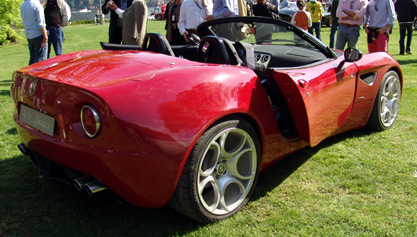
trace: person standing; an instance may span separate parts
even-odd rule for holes
[[[273,4],[269,3],[265,0],[257,0],[257,4],[255,4],[252,8],[253,14],[256,16],[260,16],[269,17],[273,18],[273,14],[278,14],[278,9]]]
[[[388,35],[395,22],[395,14],[394,3],[390,0],[370,0],[367,6],[365,16],[364,27],[367,34],[368,49],[369,53],[376,52],[388,52]]]
[[[277,15],[278,14],[278,10],[277,9],[273,4],[269,3],[265,0],[257,0],[257,2],[252,8],[253,15],[257,16],[274,18],[273,14]],[[273,25],[271,24],[265,24],[259,23],[257,26],[257,31],[255,35],[256,41],[256,43],[261,44],[265,43],[270,44],[272,41]]]
[[[222,18],[239,16],[239,7],[238,0],[213,0],[213,16],[208,16],[207,20],[219,19]],[[216,25],[211,28],[215,33],[217,35],[225,38],[229,40],[234,41],[238,40],[241,36],[240,32],[240,28],[235,24],[219,24],[221,25]]]
[[[95,22],[96,25],[100,23],[100,17],[99,19],[100,12],[98,7],[96,7]]]
[[[122,40],[122,19],[119,18],[117,13],[116,12],[111,10],[110,7],[113,4],[117,5],[121,10],[125,10],[129,7],[131,6],[133,0],[106,0],[103,5],[102,8],[102,13],[105,14],[109,13],[110,10],[111,12],[110,18],[109,35],[109,43],[121,44]]]
[[[44,15],[44,10],[39,0],[26,0],[21,4],[20,10],[21,16],[25,31],[25,35],[27,39],[30,56],[29,65],[38,62],[45,60],[47,55],[47,49],[48,37],[46,29],[46,25]]]
[[[208,16],[212,15],[213,4],[211,0],[184,0],[181,5],[180,15],[178,23],[179,32],[183,37],[186,43],[189,43],[188,36],[191,33],[197,34],[196,30],[199,24],[206,21]]]
[[[68,25],[68,19],[69,21],[68,11],[70,15],[69,5],[63,0],[47,0],[44,11],[47,31],[49,40],[48,43],[48,49],[47,58],[51,57],[50,56],[51,50],[51,45],[53,46],[56,56],[62,55],[63,34],[62,27]]]
[[[331,26],[330,34],[329,38],[330,42],[329,44],[330,48],[334,48],[335,40],[335,36],[337,29],[338,31],[339,24],[339,20],[337,16],[336,15],[337,7],[338,9],[339,0],[333,0],[331,6],[331,15],[330,13],[331,19],[330,18]]]
[[[146,3],[144,0],[133,0],[132,5],[125,10],[120,9],[117,5],[113,3],[110,5],[110,9],[115,12],[122,21],[122,40],[123,44],[130,45],[142,45],[146,34],[146,30],[147,22],[148,11]]]
[[[180,11],[182,2],[182,0],[174,0],[170,2],[169,2],[166,7],[165,17],[166,21],[165,27],[166,33],[166,37],[168,41],[171,45],[185,45],[186,43],[183,36],[180,34],[177,23],[178,23],[180,15]]]
[[[315,0],[311,0],[311,1],[307,3],[306,9],[309,13],[310,12],[312,19],[312,27],[309,28],[308,31],[311,34],[313,34],[313,29],[315,32],[316,36],[320,41],[321,39],[321,22],[323,15],[322,5],[319,1]]]
[[[340,0],[339,4],[337,8],[336,15],[339,19],[339,26],[337,34],[336,43],[336,49],[340,50],[344,50],[346,43],[348,48],[355,48],[360,35],[360,30],[366,10],[367,4],[367,0]]]
[[[411,49],[411,44],[413,28],[413,22],[417,14],[417,6],[415,0],[397,0],[394,5],[395,6],[395,10],[397,14],[397,19],[399,23],[400,35],[399,46],[400,44],[400,50],[399,54],[404,56],[404,50],[408,54],[412,54]],[[407,35],[406,47],[404,49],[404,40]]]
[[[215,19],[229,17],[238,16],[239,14],[238,1],[236,0],[214,0],[213,3],[213,18]]]
[[[295,13],[294,14],[291,20],[291,23],[301,28],[306,31],[308,31],[308,28],[312,26],[312,21],[310,13],[304,10],[305,4],[304,0],[297,0],[297,2],[296,3],[299,10]]]

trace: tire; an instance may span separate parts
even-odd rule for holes
[[[378,93],[374,103],[370,117],[367,124],[370,129],[377,131],[382,131],[392,127],[397,117],[400,105],[401,95],[401,85],[400,80],[398,74],[394,71],[388,71],[384,76],[378,91]]]
[[[170,203],[173,208],[180,213],[202,223],[208,223],[224,219],[233,215],[242,209],[247,203],[252,194],[258,177],[260,160],[260,153],[258,137],[250,124],[244,120],[236,118],[230,120],[224,121],[217,124],[209,129],[199,138],[188,159],[185,165],[176,189]]]

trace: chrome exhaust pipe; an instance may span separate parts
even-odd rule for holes
[[[19,150],[20,150],[23,155],[29,155],[31,154],[31,150],[25,145],[22,143],[21,143],[17,145]]]
[[[85,177],[80,177],[75,179],[74,178],[73,183],[75,187],[78,191],[82,191],[85,185],[93,180],[91,179],[93,178]]]
[[[90,182],[85,184],[84,187],[84,188],[89,195],[92,195],[96,193],[107,189],[107,187],[100,182],[98,181],[92,181]]]

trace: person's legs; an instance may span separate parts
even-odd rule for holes
[[[330,42],[329,44],[330,48],[334,48],[335,34],[338,29],[339,24],[335,22],[335,23],[332,24],[330,34]]]
[[[407,33],[406,35],[407,35],[406,49],[406,53],[411,53],[411,47],[412,35],[413,31],[412,26],[414,24],[410,23],[408,23],[405,25]]]
[[[320,41],[321,39],[321,23],[319,22],[315,22],[313,23],[312,24],[312,25],[314,29],[316,35],[316,39],[317,37]]]
[[[51,38],[51,34],[49,29],[47,29],[48,39],[48,45],[47,54],[47,58],[50,58],[50,53],[52,48],[51,45],[52,47],[52,42],[53,40]]]
[[[376,52],[388,52],[388,38],[387,34],[378,34],[378,36],[374,42],[376,42]]]
[[[400,35],[399,44],[400,50],[399,54],[403,55],[404,53],[404,43],[406,31],[406,25],[402,23],[400,24],[399,25],[400,31]]]
[[[337,30],[336,43],[336,49],[340,50],[344,50],[345,45],[347,40],[348,29],[349,28],[343,25],[340,25],[338,31]]]
[[[43,40],[43,36],[42,35],[33,39],[28,39],[28,44],[30,55],[29,65],[38,62],[45,60],[47,55],[47,44],[46,46],[42,48],[41,45]]]
[[[313,26],[308,28],[308,32],[312,35],[313,35]],[[314,23],[313,22],[313,24],[314,24]]]
[[[109,43],[121,44],[122,40],[122,27],[116,27],[114,31],[115,32],[111,32],[114,34],[110,34],[109,32]]]
[[[360,26],[351,26],[353,27],[348,27],[347,38],[348,48],[356,48],[357,42],[359,38],[360,34]]]
[[[56,56],[61,55],[62,53],[62,44],[63,40],[62,27],[55,27],[50,30],[53,39],[52,42]],[[52,50],[48,50],[49,52]],[[48,56],[49,58],[49,55]]]

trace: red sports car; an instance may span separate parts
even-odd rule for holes
[[[19,147],[44,174],[71,184],[92,194],[101,191],[116,194],[133,205],[145,207],[161,207],[168,204],[181,213],[198,221],[209,222],[229,217],[243,208],[254,190],[259,173],[288,154],[307,146],[315,146],[329,136],[366,126],[379,131],[390,128],[396,119],[400,103],[403,82],[401,68],[395,59],[386,53],[361,54],[358,49],[348,49],[344,52],[334,51],[301,29],[284,21],[257,17],[235,17],[204,22],[197,30],[201,40],[195,37],[191,45],[170,46],[163,36],[152,33],[148,34],[142,47],[102,44],[104,49],[77,52],[59,56],[18,70],[14,73],[11,95],[15,103],[14,119],[22,142]]]

